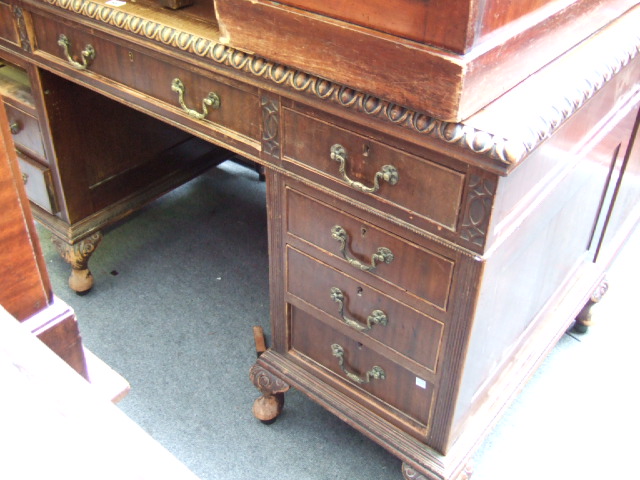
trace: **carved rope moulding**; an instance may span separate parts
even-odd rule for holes
[[[88,0],[44,0],[49,4],[59,7],[194,55],[210,59],[219,64],[249,73],[295,91],[307,94],[400,126],[490,158],[507,166],[517,164],[550,135],[607,82],[640,52],[640,32],[629,32],[618,37],[614,45],[590,64],[595,65],[578,85],[573,85],[539,110],[529,114],[528,125],[509,139],[460,123],[446,122],[336,83],[268,60],[184,31],[111,7]]]

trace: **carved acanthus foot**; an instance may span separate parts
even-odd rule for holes
[[[72,290],[79,294],[87,293],[92,287],[94,283],[93,277],[88,267],[88,263],[91,256],[101,241],[103,237],[102,233],[98,231],[91,235],[74,244],[69,244],[58,237],[52,236],[52,241],[62,258],[71,265],[72,269],[69,279],[69,285]]]
[[[431,480],[431,478],[434,478],[421,473],[413,467],[403,462],[402,467],[402,475],[405,480]],[[471,461],[470,460],[466,466],[463,469],[456,477],[450,480],[469,480],[473,472],[473,467]]]
[[[289,390],[290,386],[282,380],[271,373],[258,364],[255,364],[250,371],[250,378],[252,382],[260,391],[263,395],[255,400],[252,411],[255,417],[264,423],[269,424],[274,422],[280,414],[284,405],[284,393]]]
[[[592,294],[589,300],[577,316],[573,329],[578,333],[586,333],[589,327],[593,325],[592,314],[592,309],[595,304],[599,303],[608,290],[608,282],[604,278]]]

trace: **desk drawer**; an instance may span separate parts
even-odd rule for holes
[[[447,310],[455,266],[454,260],[445,257],[394,235],[379,227],[347,214],[343,211],[326,204],[292,188],[288,188],[286,194],[287,234],[345,261],[340,268],[349,274],[362,276],[364,271],[379,278],[431,304],[441,311]]]
[[[15,45],[18,45],[19,38],[12,11],[12,6],[4,1],[0,0],[0,39],[6,40]]]
[[[59,210],[54,190],[51,172],[48,168],[29,158],[19,153],[18,154],[18,160],[24,183],[26,192],[29,200],[41,207],[48,212],[55,215]]]
[[[33,12],[32,16],[36,38],[36,54],[55,57],[57,62],[61,61],[92,78],[97,75],[118,83],[145,95],[152,101],[161,102],[160,106],[181,114],[196,121],[196,128],[206,134],[209,130],[217,130],[247,143],[254,143],[260,139],[261,109],[257,89],[209,73],[200,74],[159,59],[147,53],[127,47],[120,41],[113,40],[103,34],[90,33],[78,27],[54,21]],[[66,37],[68,46],[61,45],[61,34]],[[183,93],[179,93],[177,83],[181,84]],[[209,103],[205,108],[204,101]],[[66,50],[71,58],[67,57]]]
[[[342,127],[290,109],[285,109],[283,114],[284,122],[284,139],[283,152],[285,160],[303,167],[301,174],[306,170],[332,179],[340,185],[348,185],[346,191],[353,196],[364,195],[363,201],[379,209],[410,220],[420,217],[452,231],[456,229],[466,174],[396,149],[365,136]],[[398,208],[403,211],[401,216],[396,212]],[[299,138],[306,138],[302,143]]]
[[[383,293],[288,246],[287,251],[287,292],[296,299],[291,300],[311,311],[318,310],[324,313],[323,317],[326,322],[347,333],[359,332],[375,340],[433,372],[437,370],[437,362],[441,346],[444,329],[443,323],[430,318]]]
[[[5,107],[14,143],[16,148],[43,161],[46,157],[42,140],[42,135],[38,120],[29,114],[19,109],[5,103]]]
[[[301,310],[294,307],[291,311],[291,343],[292,353],[301,354],[300,358],[311,368],[321,373],[328,371],[327,381],[368,408],[376,409],[380,415],[386,416],[400,427],[418,436],[426,436],[434,397],[434,385],[357,341],[329,327]],[[378,378],[370,374],[379,372]],[[313,361],[309,362],[305,357]]]

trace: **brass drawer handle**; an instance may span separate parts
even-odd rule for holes
[[[29,175],[26,173],[22,173],[22,178],[24,186],[25,185],[27,185],[29,179]]]
[[[220,98],[215,92],[210,92],[202,101],[202,113],[190,108],[185,104],[184,97],[185,87],[183,83],[179,78],[172,79],[171,90],[178,94],[178,100],[181,107],[189,116],[198,120],[204,120],[208,113],[210,108],[214,110],[220,108],[221,102]]]
[[[70,52],[70,48],[71,44],[66,35],[60,34],[57,42],[59,46],[63,48],[63,51],[68,62],[75,68],[79,70],[86,70],[90,65],[94,59],[96,54],[94,47],[90,44],[87,44],[84,49],[80,52],[82,60],[82,62],[78,62],[71,56]]]
[[[387,264],[392,263],[394,256],[390,249],[383,247],[379,247],[376,252],[372,255],[370,263],[366,264],[350,256],[347,252],[348,235],[345,229],[339,225],[335,225],[331,230],[331,234],[332,238],[340,242],[340,250],[345,260],[351,265],[363,271],[373,271],[377,268],[377,263],[383,262]]]
[[[20,123],[17,121],[12,121],[9,126],[11,134],[14,135],[18,134],[21,130],[22,129]]]
[[[382,368],[378,366],[374,366],[371,370],[367,371],[364,378],[362,378],[356,374],[348,371],[344,365],[344,348],[338,344],[332,344],[331,347],[333,356],[337,357],[338,359],[339,366],[349,379],[359,384],[369,383],[371,379],[382,380],[386,379],[386,374]]]
[[[366,193],[375,193],[380,187],[379,183],[380,179],[387,182],[391,185],[394,185],[398,182],[399,176],[397,169],[392,165],[385,165],[375,174],[373,187],[369,187],[358,181],[351,180],[346,173],[346,163],[348,156],[345,148],[339,144],[334,144],[330,149],[330,158],[340,164],[339,171],[344,181],[351,187],[359,191]]]
[[[354,320],[345,317],[344,312],[344,294],[338,287],[332,287],[330,290],[330,298],[339,305],[339,314],[345,324],[354,329],[360,332],[372,330],[373,325],[387,326],[388,321],[388,316],[381,310],[373,310],[371,314],[367,318],[366,326]]]

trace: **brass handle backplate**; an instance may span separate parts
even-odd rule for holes
[[[185,87],[183,83],[179,78],[172,79],[171,90],[178,94],[178,101],[181,107],[189,116],[198,120],[203,120],[209,112],[209,108],[214,109],[214,110],[220,108],[221,102],[220,98],[215,92],[209,92],[207,96],[202,101],[202,112],[189,108],[185,103],[184,99]]]
[[[383,262],[387,264],[392,263],[394,256],[390,249],[383,247],[379,247],[376,252],[371,257],[370,263],[367,264],[350,256],[347,251],[348,235],[345,229],[339,225],[334,225],[331,230],[331,236],[340,243],[340,250],[342,255],[349,264],[363,271],[374,271],[376,268],[378,263]]]
[[[345,182],[351,187],[359,191],[366,193],[374,193],[380,189],[380,179],[394,186],[399,181],[399,175],[397,169],[392,165],[384,165],[374,176],[373,186],[369,187],[360,182],[350,179],[346,172],[346,164],[348,157],[346,149],[341,144],[334,144],[330,149],[330,158],[340,164],[339,168],[339,172]]]
[[[348,371],[344,365],[344,348],[338,344],[332,344],[331,347],[333,356],[337,357],[338,359],[339,366],[349,379],[359,384],[369,383],[372,379],[383,380],[387,377],[384,371],[380,366],[375,366],[370,370],[366,372],[363,378],[354,373]]]
[[[375,325],[379,325],[386,326],[388,322],[388,316],[381,310],[373,310],[371,314],[367,317],[366,326],[354,320],[345,317],[344,312],[344,293],[337,287],[332,287],[330,290],[330,298],[339,305],[339,314],[345,324],[354,329],[361,332],[370,330]]]
[[[66,35],[60,34],[58,38],[58,45],[62,48],[68,62],[75,68],[79,70],[86,70],[95,58],[96,53],[94,47],[88,43],[80,53],[82,61],[80,62],[76,61],[72,56],[70,52],[71,44]]]
[[[18,134],[21,130],[21,126],[19,122],[17,121],[12,121],[9,126],[11,134],[14,135]]]
[[[23,172],[22,175],[23,184],[26,185],[27,185],[29,179],[29,175],[28,174]]]

